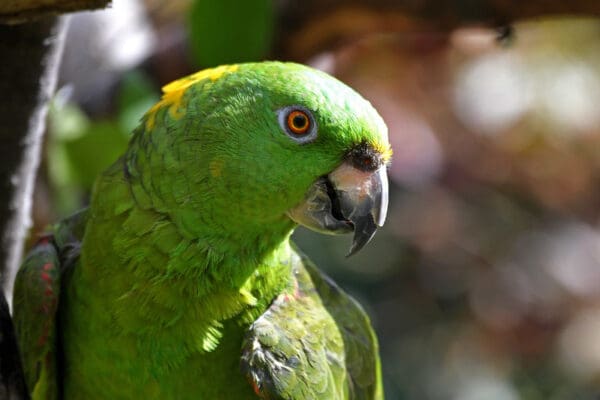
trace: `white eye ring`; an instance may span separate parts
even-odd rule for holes
[[[311,142],[317,138],[317,123],[311,111],[305,107],[297,105],[291,105],[277,110],[278,122],[282,130],[293,140],[298,143],[303,144]]]

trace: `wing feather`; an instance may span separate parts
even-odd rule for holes
[[[27,255],[17,275],[14,288],[13,317],[28,389],[34,399],[56,399],[60,397],[59,373],[59,359],[58,354],[60,346],[57,334],[58,314],[62,281],[67,270],[76,262],[79,255],[79,246],[85,223],[86,212],[84,210],[55,226],[52,232],[40,238]]]
[[[306,257],[298,257],[293,261],[292,282],[288,291],[277,297],[263,315],[252,324],[246,335],[242,351],[242,369],[258,396],[264,399],[281,399],[376,400],[383,399],[377,340],[366,314],[359,305],[316,268]]]

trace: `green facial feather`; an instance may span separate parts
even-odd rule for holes
[[[385,218],[369,212],[387,201],[387,192],[380,187],[391,154],[385,124],[370,104],[350,88],[322,72],[292,63],[269,62],[224,66],[200,72],[166,86],[163,99],[146,114],[133,135],[126,153],[96,180],[89,210],[55,226],[49,241],[33,250],[19,273],[15,290],[15,318],[30,390],[39,398],[94,398],[320,399],[382,399],[377,343],[366,315],[352,299],[330,282],[290,245],[289,238],[299,218],[320,222],[321,215],[329,218],[319,230],[357,231],[361,221],[370,220],[373,227]],[[307,207],[307,215],[290,212],[304,203],[327,205],[324,210]],[[61,277],[37,283],[48,264]],[[60,299],[58,307],[48,308],[49,297],[45,293],[48,284]],[[362,182],[355,194],[350,189],[355,178]],[[294,124],[308,127],[307,133],[294,131]],[[298,110],[301,119],[293,120],[288,110]],[[49,339],[40,346],[40,331]]]

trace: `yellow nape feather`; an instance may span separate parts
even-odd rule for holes
[[[237,65],[225,65],[212,68],[206,69],[172,82],[162,87],[163,95],[162,99],[149,110],[146,115],[146,130],[151,130],[154,128],[157,111],[163,107],[169,107],[168,112],[173,119],[180,119],[183,115],[181,101],[187,88],[196,83],[204,80],[209,79],[213,82],[217,80],[227,73],[235,72],[240,67]]]

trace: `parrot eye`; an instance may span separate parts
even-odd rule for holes
[[[303,106],[288,106],[277,111],[279,123],[284,132],[294,140],[300,143],[307,143],[315,139],[317,134],[317,129],[315,120],[311,112]]]

